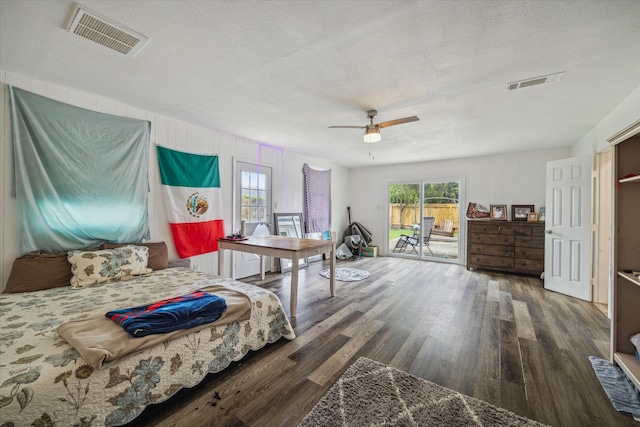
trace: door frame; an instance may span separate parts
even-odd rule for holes
[[[609,290],[612,274],[612,258],[611,243],[613,219],[612,214],[614,181],[613,176],[613,148],[609,147],[602,152],[595,155],[594,185],[592,202],[594,207],[593,212],[593,255],[594,259],[593,272],[593,303],[609,304],[610,296]]]
[[[617,171],[617,164],[615,148],[617,144],[640,134],[640,118],[606,139],[608,146],[606,149],[612,149],[612,164],[611,183],[610,187],[611,191],[610,208],[611,221],[610,226],[610,239],[609,244],[610,258],[609,293],[609,302],[613,301],[614,297],[616,276],[617,262],[615,254],[616,250],[615,244],[616,238],[616,192],[615,188],[617,181],[616,175]],[[613,306],[609,303],[608,310],[608,317],[611,319],[613,315]]]
[[[462,211],[466,212],[465,179],[465,175],[457,178],[435,178],[429,179],[425,178],[415,179],[389,180],[385,180],[385,202],[387,209],[385,223],[385,237],[383,245],[383,250],[388,256],[403,257],[409,258],[409,256],[398,254],[394,254],[389,244],[390,220],[389,222],[390,212],[389,204],[390,196],[390,186],[394,184],[419,184],[421,200],[424,200],[423,189],[424,191],[424,184],[434,183],[457,182],[459,186],[458,203],[458,257],[454,259],[429,256],[425,256],[422,251],[423,247],[422,236],[420,240],[421,255],[417,256],[411,256],[411,259],[430,261],[462,265],[466,265],[466,249],[466,221]],[[423,218],[423,208],[421,203],[420,210],[420,218]]]

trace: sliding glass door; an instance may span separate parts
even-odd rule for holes
[[[388,190],[389,200],[389,220],[388,227],[389,255],[422,259],[428,259],[458,263],[460,249],[459,219],[460,181],[448,181],[446,182],[417,182],[395,183],[389,184]]]

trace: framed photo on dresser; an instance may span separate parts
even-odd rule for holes
[[[490,219],[493,220],[501,220],[506,221],[507,219],[507,206],[505,205],[490,205]]]
[[[528,221],[528,214],[535,211],[534,209],[534,205],[512,205],[512,221]]]

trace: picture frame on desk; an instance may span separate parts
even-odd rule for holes
[[[491,220],[502,221],[507,221],[507,205],[490,205],[490,218]]]
[[[512,221],[528,221],[528,214],[535,211],[534,205],[512,205]]]
[[[540,215],[536,212],[529,212],[527,215],[527,222],[538,222],[538,215]]]

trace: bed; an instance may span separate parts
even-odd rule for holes
[[[240,360],[251,350],[257,350],[282,338],[294,339],[295,335],[278,297],[269,291],[230,279],[181,267],[174,267],[147,272],[141,275],[75,289],[68,286],[25,292],[0,294],[0,425],[54,425],[83,426],[122,425],[135,419],[148,405],[161,403],[183,388],[196,386],[208,373],[223,371],[231,362]],[[188,330],[183,335],[104,363],[85,360],[79,351],[58,334],[58,328],[70,322],[103,318],[107,311],[136,306],[188,293],[212,285],[220,285],[229,290],[246,296],[251,303],[247,319],[221,325],[209,323],[198,330]]]

